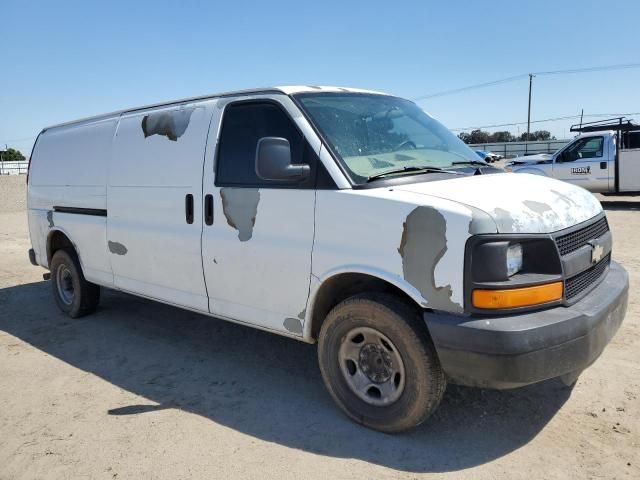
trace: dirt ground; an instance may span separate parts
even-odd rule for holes
[[[266,478],[404,478],[441,477],[479,479],[508,478],[640,478],[640,292],[634,287],[640,283],[640,202],[607,199],[604,203],[614,235],[614,257],[628,269],[631,280],[630,307],[624,324],[598,361],[583,373],[573,391],[554,380],[516,390],[500,392],[449,386],[440,409],[425,425],[408,434],[391,436],[373,432],[351,422],[334,406],[320,379],[315,347],[109,290],[105,292],[98,313],[77,321],[59,314],[41,268],[31,266],[27,258],[29,243],[24,201],[25,177],[0,177],[0,479]]]

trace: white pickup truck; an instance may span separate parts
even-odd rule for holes
[[[616,119],[589,123],[571,127],[571,131],[583,133],[574,140],[553,154],[543,154],[516,158],[506,164],[506,170],[518,173],[527,173],[547,176],[578,185],[594,193],[629,195],[640,195],[640,126],[623,119]]]
[[[101,288],[114,289],[318,345],[319,366],[327,388],[339,406],[355,421],[384,432],[397,432],[420,424],[437,408],[447,383],[508,389],[556,377],[571,381],[598,357],[621,324],[627,307],[628,276],[611,257],[612,241],[606,216],[598,200],[583,188],[540,176],[507,174],[486,164],[456,136],[410,101],[380,93],[344,88],[296,86],[225,93],[125,110],[43,129],[34,146],[28,179],[28,212],[31,262],[49,270],[53,296],[60,310],[74,319],[98,309]]]

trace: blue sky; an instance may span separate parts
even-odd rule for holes
[[[596,1],[384,1],[265,2],[127,1],[112,0],[108,2],[3,0],[0,11],[3,22],[0,57],[3,64],[0,82],[0,144],[21,149],[27,156],[35,137],[42,127],[63,121],[137,105],[233,89],[286,84],[316,84],[352,86],[376,89],[410,98],[531,72],[640,62],[639,29],[640,1],[624,0],[610,4]],[[534,80],[532,120],[579,114],[582,107],[586,114],[640,112],[640,69],[539,77]],[[420,105],[451,128],[526,121],[528,79],[422,101]],[[570,121],[535,124],[560,137],[568,133]],[[518,126],[507,127],[517,134]]]

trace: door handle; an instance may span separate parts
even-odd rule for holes
[[[191,194],[187,194],[185,198],[185,215],[187,224],[193,224],[194,218],[194,202],[193,195]]]
[[[600,164],[600,169],[606,169],[607,167],[607,162],[605,161],[601,161]]]
[[[214,220],[213,207],[213,196],[210,194],[206,194],[204,201],[204,213],[205,221],[206,225],[212,225]]]

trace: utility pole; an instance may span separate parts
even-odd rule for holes
[[[531,108],[532,86],[532,80],[534,76],[534,75],[530,73],[529,76],[530,81],[529,84],[528,110],[527,135],[525,146],[525,154],[528,153],[528,142],[530,139],[530,132],[531,112]]]

